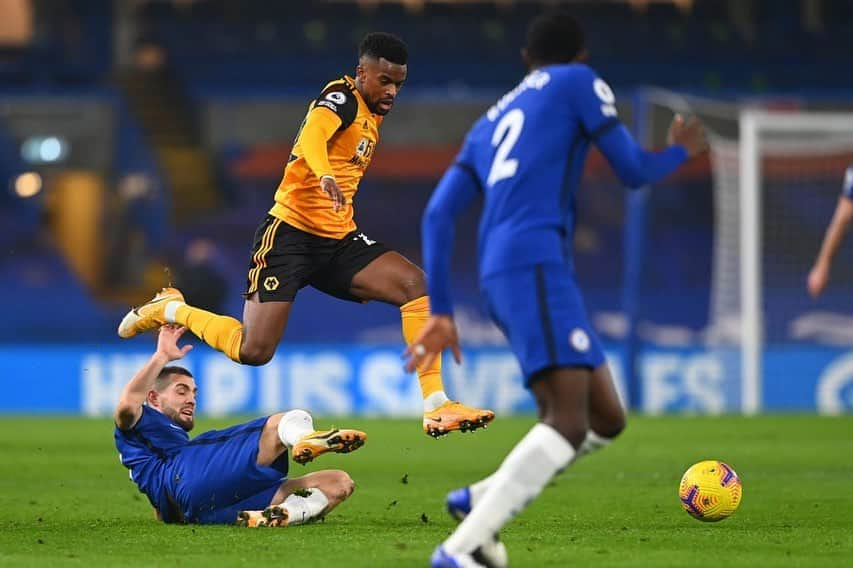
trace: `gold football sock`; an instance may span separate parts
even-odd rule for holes
[[[429,297],[423,296],[400,306],[403,334],[407,345],[411,345],[427,322],[430,316]],[[425,399],[434,393],[444,391],[441,374],[441,355],[439,354],[428,368],[417,369],[423,397]]]
[[[240,351],[242,340],[242,331],[243,327],[241,322],[232,317],[216,314],[184,304],[178,307],[175,313],[175,322],[186,327],[200,339],[213,348],[222,352],[234,361],[240,363]]]

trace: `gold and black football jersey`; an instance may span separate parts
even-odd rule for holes
[[[372,114],[356,89],[354,80],[349,75],[327,84],[318,98],[311,102],[305,119],[296,137],[291,155],[275,195],[275,203],[269,214],[299,229],[322,237],[342,238],[355,229],[353,199],[361,179],[373,156],[378,140],[378,129],[383,117]],[[322,149],[304,141],[304,130],[315,120],[341,120],[339,125],[326,144],[329,171],[314,171],[308,164],[311,153],[322,154]],[[344,209],[334,211],[330,197],[320,189],[319,177],[333,175],[345,197]],[[324,113],[315,117],[311,113]]]

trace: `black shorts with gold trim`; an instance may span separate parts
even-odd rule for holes
[[[309,285],[323,292],[342,299],[358,302],[363,301],[350,293],[351,283],[354,276],[372,261],[391,249],[356,230],[341,239],[325,238],[300,230],[271,215],[267,215],[256,231],[250,259],[245,298],[257,292],[260,301],[292,301],[300,289]]]

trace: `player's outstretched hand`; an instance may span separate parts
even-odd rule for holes
[[[809,273],[807,280],[807,287],[809,293],[813,299],[817,299],[823,292],[829,280],[829,271],[827,267],[817,264],[816,264]]]
[[[345,201],[345,197],[342,192],[335,179],[329,176],[323,176],[320,180],[321,189],[332,199],[334,211],[337,212],[344,208]]]
[[[461,353],[456,326],[452,318],[444,315],[432,315],[419,335],[405,351],[403,355],[406,359],[405,368],[408,373],[420,368],[428,368],[435,359],[439,355],[447,348],[451,349],[456,362],[461,363]]]
[[[682,145],[687,151],[690,158],[694,157],[707,151],[708,145],[705,126],[698,118],[692,117],[686,120],[680,114],[676,114],[670,126],[668,134],[668,143],[671,145],[675,144]]]
[[[186,331],[185,327],[173,324],[166,324],[160,328],[157,347],[157,352],[165,355],[170,362],[182,358],[194,347],[191,345],[187,345],[180,347],[176,344],[180,338]]]

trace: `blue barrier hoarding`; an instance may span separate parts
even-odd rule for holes
[[[302,345],[282,347],[271,363],[259,368],[238,365],[204,346],[197,346],[181,363],[197,376],[199,388],[199,412],[211,415],[258,414],[299,407],[324,415],[362,414],[366,415],[415,416],[421,412],[420,392],[415,376],[403,372],[399,346]],[[110,414],[121,389],[151,354],[142,346],[0,346],[0,364],[3,368],[0,413],[66,413],[96,416]],[[741,384],[736,354],[713,350],[645,348],[639,361],[644,412],[654,413],[673,412],[710,413],[738,412],[740,407]],[[837,349],[790,346],[767,349],[764,362],[763,409],[770,411],[816,411],[833,414],[853,410],[853,352]],[[533,412],[534,404],[523,384],[517,363],[509,350],[501,347],[466,349],[462,366],[449,362],[444,366],[445,384],[450,395],[473,405],[492,408],[501,413]],[[625,392],[622,361],[616,346],[610,346],[608,356],[620,394]]]

